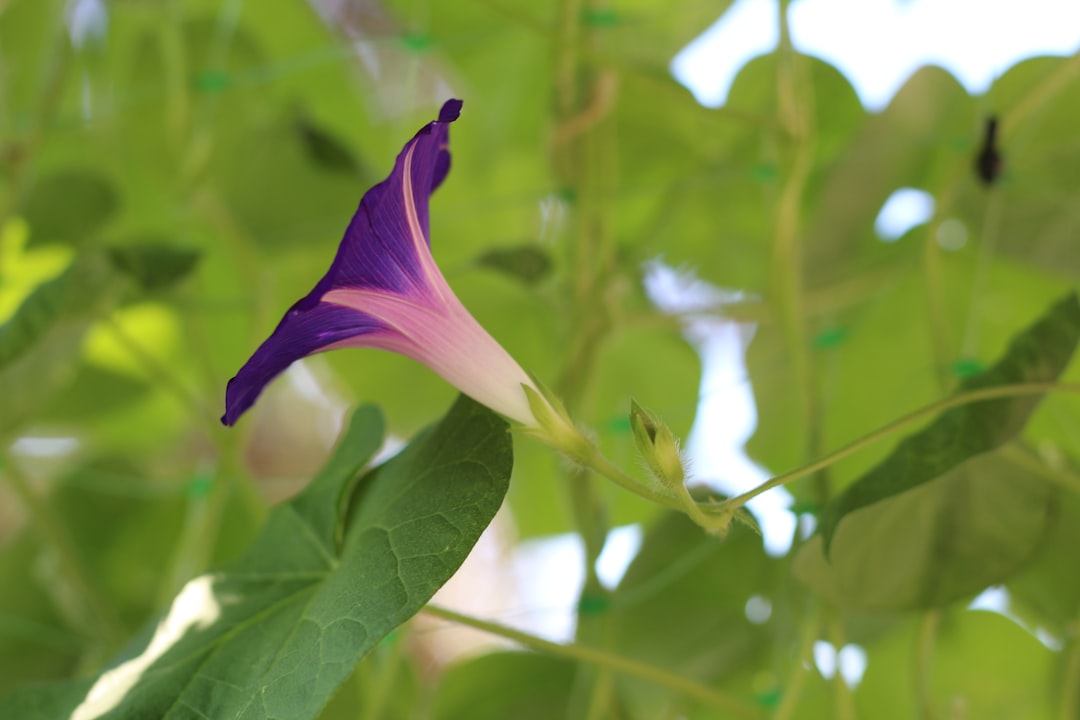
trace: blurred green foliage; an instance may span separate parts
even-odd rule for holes
[[[678,316],[657,311],[643,290],[643,262],[659,257],[718,286],[746,293],[738,303],[701,312],[754,325],[747,361],[759,415],[747,452],[773,474],[796,469],[963,387],[1071,289],[1080,273],[1080,57],[1029,59],[1008,70],[978,99],[942,68],[920,68],[880,113],[867,113],[838,69],[782,46],[743,67],[723,108],[705,109],[669,75],[669,59],[730,5],[701,0],[529,3],[506,0],[424,1],[108,2],[100,32],[72,35],[68,0],[0,0],[0,688],[14,717],[66,717],[104,666],[141,648],[184,584],[214,567],[243,567],[245,550],[272,570],[297,550],[295,530],[275,530],[315,489],[285,505],[329,458],[344,405],[378,404],[390,435],[410,438],[447,412],[455,391],[417,363],[376,351],[339,351],[307,361],[305,377],[279,379],[237,429],[219,427],[225,384],[293,302],[321,276],[362,193],[388,173],[396,152],[450,94],[466,101],[452,134],[453,171],[432,200],[432,251],[463,302],[520,363],[553,386],[618,466],[640,471],[627,416],[631,395],[686,437],[698,407],[701,364]],[[1001,446],[954,453],[959,466],[941,476],[900,468],[898,494],[854,513],[837,527],[829,563],[816,536],[776,559],[743,527],[722,540],[617,488],[577,476],[543,446],[519,436],[507,505],[521,538],[644,523],[645,541],[622,583],[608,590],[588,571],[577,631],[580,642],[725,694],[749,717],[840,718],[978,717],[1021,720],[1080,717],[1080,585],[1074,563],[1080,525],[1080,400],[1072,386],[1007,419]],[[441,671],[410,624],[364,652],[418,609],[454,567],[439,566],[370,639],[329,660],[308,646],[293,660],[323,679],[302,704],[294,687],[276,712],[322,718],[490,717],[731,718],[699,697],[562,654],[478,656]],[[891,456],[898,434],[790,485],[805,523]],[[339,527],[339,502],[353,502],[348,522],[379,524],[363,491],[340,498],[365,460],[326,466],[335,483],[309,510],[319,533]],[[893,243],[880,242],[872,225],[886,198],[902,186],[933,195],[934,215]],[[459,563],[503,495],[489,487],[479,516],[454,505],[452,491],[415,491],[420,500],[464,513],[469,532],[438,550]],[[814,643],[865,651],[867,674],[854,688],[812,665]],[[987,189],[972,170],[987,114],[1000,117],[1004,174]],[[1060,365],[1038,379],[1076,381],[1072,342],[1034,342],[1031,357]],[[407,465],[426,441],[367,477],[376,484],[437,479]],[[1014,621],[966,606],[991,583],[1009,590]],[[231,647],[255,669],[288,622]],[[959,222],[967,242],[947,250],[938,238]],[[344,555],[304,589],[343,575]],[[901,431],[937,433],[943,415]],[[269,717],[237,702],[228,717]],[[747,616],[750,599],[770,609],[759,622]],[[212,676],[195,670],[160,687]],[[44,693],[23,685],[65,679]]]

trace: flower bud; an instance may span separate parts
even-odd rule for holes
[[[669,487],[677,487],[683,485],[685,478],[685,470],[678,446],[678,439],[660,418],[631,400],[630,423],[638,450],[648,467],[660,482]]]

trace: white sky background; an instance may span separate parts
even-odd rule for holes
[[[800,0],[791,4],[789,17],[793,44],[800,52],[819,57],[839,68],[853,85],[866,108],[873,111],[881,110],[915,69],[932,63],[950,70],[973,95],[984,93],[998,76],[1021,59],[1037,55],[1070,55],[1080,49],[1080,0]],[[734,77],[749,58],[772,51],[778,40],[778,0],[738,0],[725,15],[675,57],[671,72],[707,107],[723,106]]]

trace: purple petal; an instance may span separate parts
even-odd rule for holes
[[[431,187],[432,194],[444,180],[448,173],[450,168],[450,154],[448,150],[441,152],[436,160]],[[461,100],[452,99],[445,102],[440,111],[438,122],[447,124],[458,119],[463,104]]]
[[[323,303],[307,308],[302,307],[309,296],[289,310],[269,338],[263,342],[248,361],[228,383],[226,391],[226,411],[221,420],[223,424],[230,426],[254,403],[267,384],[295,361],[351,338],[385,330],[383,325],[369,316],[349,308]]]
[[[292,306],[269,338],[258,349],[227,386],[224,424],[231,425],[253,404],[266,385],[294,361],[360,336],[377,334],[390,328],[360,310],[324,303],[324,294],[339,288],[366,289],[410,296],[440,295],[445,284],[431,258],[429,248],[428,203],[430,194],[445,178],[449,170],[448,125],[459,117],[462,101],[453,99],[444,104],[437,120],[423,127],[403,148],[389,177],[365,194],[346,231],[329,271],[306,296]]]
[[[366,193],[346,232],[330,270],[324,280],[327,284],[318,288],[322,292],[341,287],[359,287],[404,292],[425,287],[426,278],[420,267],[421,244],[429,245],[428,197],[446,177],[450,166],[448,127],[459,115],[461,100],[449,100],[442,108],[439,119],[423,127],[402,150],[389,177]]]

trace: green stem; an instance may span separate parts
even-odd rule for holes
[[[101,589],[93,582],[91,573],[70,537],[54,515],[50,506],[30,487],[29,483],[9,457],[0,456],[0,466],[4,475],[26,508],[37,530],[57,554],[61,568],[74,592],[83,602],[99,632],[97,634],[111,647],[117,647],[125,640],[126,632]]]
[[[693,499],[684,483],[673,488],[673,494],[654,489],[633,478],[609,461],[596,446],[586,441],[588,446],[585,454],[577,453],[572,456],[575,461],[598,474],[611,480],[621,487],[649,501],[684,513],[697,524],[710,533],[721,534],[727,529],[737,507],[724,504],[701,503]]]
[[[682,509],[695,523],[712,532],[721,533],[727,529],[731,518],[731,514],[709,515],[704,511],[702,506],[693,498],[684,482],[680,482],[674,489],[677,497],[681,501]]]
[[[577,103],[577,81],[579,48],[580,22],[582,11],[582,0],[563,0],[560,4],[558,16],[558,42],[555,65],[555,89],[556,111],[560,117],[567,118],[575,112]]]
[[[1069,628],[1070,646],[1066,656],[1062,685],[1063,689],[1060,720],[1080,720],[1080,616],[1071,623]]]
[[[791,673],[782,691],[782,701],[773,716],[772,720],[789,720],[793,717],[805,686],[808,673],[810,668],[814,667],[813,648],[819,634],[821,619],[821,611],[815,602],[811,600],[812,605],[807,609],[798,654],[792,667]]]
[[[839,653],[846,644],[843,623],[838,613],[834,611],[829,613],[828,626],[830,641],[838,654],[836,668],[833,678],[833,685],[837,720],[857,720],[857,713],[851,688],[840,671],[839,662]]]
[[[588,705],[585,711],[585,720],[602,720],[611,716],[611,709],[614,705],[615,685],[615,673],[612,668],[600,667],[596,677],[592,679],[592,685],[588,700]]]
[[[723,529],[732,515],[732,511],[743,506],[750,500],[767,491],[805,477],[830,466],[856,453],[929,417],[952,408],[988,400],[1054,392],[1080,393],[1080,384],[1046,381],[997,386],[964,392],[922,407],[884,426],[813,462],[772,478],[755,488],[719,504],[700,503],[693,500],[685,489],[672,495],[650,487],[631,477],[612,463],[590,442],[586,451],[573,453],[572,459],[630,492],[659,505],[683,512],[705,529],[713,531]],[[1080,492],[1080,479],[1067,473],[1053,472],[1034,458],[1017,456],[1016,460],[1032,470],[1037,470],[1056,483],[1072,491]]]
[[[1080,384],[1046,381],[1004,385],[963,392],[923,407],[888,424],[809,464],[774,477],[755,488],[724,503],[725,508],[737,508],[766,491],[784,485],[828,467],[851,455],[926,418],[952,408],[986,400],[1056,392],[1080,393]]]
[[[940,610],[930,610],[925,612],[920,624],[916,650],[913,660],[914,667],[912,669],[914,679],[916,696],[919,708],[919,716],[921,720],[934,720],[936,713],[934,709],[931,687],[933,675],[933,656],[941,618]]]
[[[945,392],[949,387],[949,377],[946,370],[946,363],[955,356],[951,346],[952,331],[949,326],[946,300],[944,289],[946,285],[942,260],[942,251],[936,240],[941,221],[941,214],[944,213],[949,201],[948,197],[939,194],[935,202],[937,213],[928,225],[923,239],[922,258],[923,279],[925,284],[927,320],[929,324],[938,382],[941,391]]]
[[[818,452],[820,402],[806,329],[803,248],[801,233],[801,211],[805,189],[813,163],[813,134],[805,93],[809,86],[798,81],[797,72],[800,59],[791,44],[787,20],[787,2],[782,2],[780,10],[781,51],[778,63],[779,123],[793,144],[791,163],[780,192],[777,205],[772,257],[773,291],[777,298],[776,306],[794,369],[796,385],[801,401],[800,413],[808,434],[807,455],[811,457]]]
[[[590,445],[591,453],[587,456],[573,458],[583,465],[598,474],[609,479],[619,486],[647,500],[677,510],[684,510],[683,503],[671,495],[661,492],[646,485],[628,475],[608,460],[595,445]]]
[[[682,694],[734,717],[752,720],[762,720],[761,714],[738,699],[670,672],[604,651],[576,644],[558,644],[502,625],[461,614],[445,608],[428,604],[423,610],[425,613],[514,641],[527,648],[570,660],[591,664],[615,672],[643,680]]]
[[[566,249],[569,286],[566,295],[574,308],[590,308],[589,312],[570,312],[567,316],[570,320],[568,348],[559,383],[560,394],[576,415],[591,384],[601,344],[612,329],[608,298],[613,257],[611,238],[611,206],[603,192],[605,179],[603,161],[611,139],[597,128],[610,111],[610,95],[601,75],[581,58],[584,45],[597,42],[596,34],[583,24],[584,12],[589,0],[560,0],[555,50],[553,166],[559,187],[570,199],[572,229]],[[610,530],[605,502],[594,479],[581,468],[571,468],[567,474],[568,492],[575,522],[585,547],[585,580],[578,607],[585,608],[592,603],[606,604],[608,592],[597,577],[596,564]],[[613,678],[605,668],[584,667],[578,672],[569,710],[570,717],[598,720],[611,714],[613,695]],[[610,643],[613,630],[609,614],[578,612],[577,638],[602,646]]]
[[[606,541],[608,526],[605,507],[597,491],[595,483],[591,482],[587,472],[582,468],[575,468],[570,470],[566,480],[571,507],[577,529],[582,538],[585,558],[585,578],[582,592],[582,596],[605,593],[605,589],[597,576],[596,563]]]

